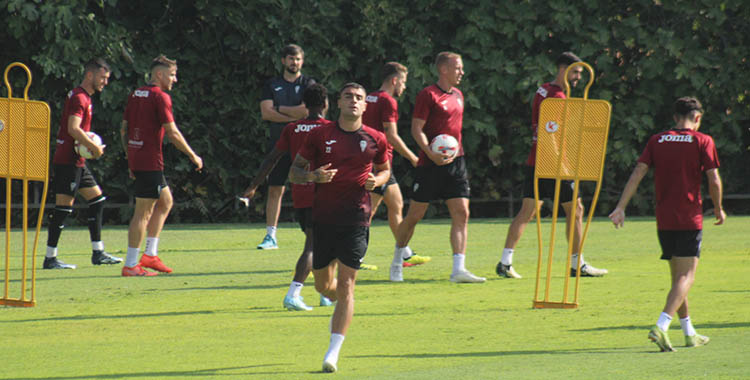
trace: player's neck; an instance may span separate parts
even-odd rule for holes
[[[436,85],[443,91],[447,93],[453,92],[452,91],[454,87],[447,79],[441,78],[437,81]]]
[[[383,83],[379,89],[379,90],[388,94],[392,97],[395,97],[395,87],[388,83]]]
[[[349,132],[353,132],[359,130],[362,126],[362,122],[361,117],[354,119],[350,119],[343,116],[339,116],[338,123],[340,129]]]
[[[301,75],[301,71],[297,71],[296,73],[290,73],[289,71],[285,70],[284,69],[283,78],[288,82],[293,82],[297,80],[302,74]]]
[[[86,91],[86,92],[89,96],[93,95],[95,91],[93,85],[93,84],[86,82],[88,81],[84,81],[78,86],[80,87]]]

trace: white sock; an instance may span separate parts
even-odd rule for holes
[[[510,248],[504,248],[502,252],[501,263],[508,266],[512,265],[512,261],[513,257],[514,249]]]
[[[696,332],[693,326],[689,316],[688,317],[679,319],[684,335],[689,336],[695,336]]]
[[[459,253],[454,253],[453,258],[453,272],[454,274],[460,272],[466,271],[465,266],[465,254]]]
[[[159,238],[157,237],[147,237],[146,240],[145,250],[144,253],[149,256],[157,256]]]
[[[345,336],[341,334],[332,333],[330,338],[330,342],[328,350],[324,357],[324,361],[336,364],[338,360],[340,350],[344,340]]]
[[[104,245],[102,241],[92,241],[92,250],[97,251],[104,251]]]
[[[304,284],[294,281],[292,281],[289,288],[287,295],[287,296],[292,298],[297,297],[299,297]]]
[[[137,246],[136,248],[128,247],[126,255],[125,264],[123,264],[127,267],[131,267],[131,268],[139,264],[138,256],[139,254],[139,249]]]
[[[667,314],[668,313],[662,312],[659,317],[658,322],[657,320],[657,325],[662,331],[666,332],[669,328],[669,326],[672,320],[672,317]]]
[[[272,238],[276,239],[276,233],[277,227],[275,226],[268,226],[266,227],[267,231],[267,235],[271,236]]]
[[[399,247],[396,245],[395,247],[393,260],[391,265],[395,265],[399,266],[403,265],[404,254],[405,255],[404,251],[406,251],[408,247]]]
[[[57,256],[57,247],[53,247],[47,246],[46,257],[47,258],[53,258]]]
[[[413,254],[413,252],[409,246],[407,244],[407,246],[402,248],[402,257],[403,259],[407,259],[410,258]]]
[[[571,268],[573,269],[577,269],[578,267],[578,253],[572,253],[571,258]],[[581,254],[581,264],[584,265],[585,263],[583,256],[583,254]]]

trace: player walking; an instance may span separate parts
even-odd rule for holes
[[[129,96],[123,119],[121,131],[122,143],[127,155],[131,176],[135,177],[135,208],[128,232],[128,246],[125,264],[122,270],[122,276],[150,276],[158,273],[146,271],[144,267],[167,273],[173,272],[157,256],[159,236],[173,203],[172,195],[163,172],[164,168],[162,146],[164,135],[196,165],[196,171],[203,167],[202,159],[189,146],[174,121],[171,98],[167,93],[177,81],[177,63],[160,54],[151,64],[151,83],[137,89]],[[145,251],[139,262],[138,258],[139,249],[145,233],[147,237]]]
[[[713,139],[708,135],[698,132],[703,114],[702,106],[696,98],[684,97],[676,100],[674,114],[675,126],[670,130],[659,133],[651,137],[624,189],[616,208],[609,216],[616,228],[623,226],[626,206],[635,193],[640,182],[650,168],[654,168],[654,179],[658,236],[662,251],[661,259],[669,261],[672,285],[664,308],[653,328],[649,331],[648,338],[658,345],[661,351],[674,351],[667,332],[673,316],[677,311],[685,338],[685,345],[691,348],[709,343],[709,338],[696,333],[689,316],[688,303],[688,293],[694,281],[701,249],[702,231],[701,173],[705,172],[708,180],[709,192],[713,202],[716,225],[721,225],[727,217],[722,207],[722,183],[718,172],[719,162]]]
[[[57,258],[57,247],[66,217],[71,214],[76,192],[80,194],[88,204],[88,224],[92,246],[91,262],[95,265],[120,263],[123,259],[109,255],[104,250],[104,245],[101,239],[102,222],[105,197],[86,164],[86,160],[75,152],[74,145],[76,141],[87,148],[96,159],[103,155],[104,147],[96,144],[86,133],[90,131],[93,111],[91,96],[96,92],[101,92],[108,83],[111,69],[103,59],[93,59],[84,65],[84,77],[80,85],[68,93],[65,103],[57,138],[57,143],[53,160],[54,184],[56,205],[49,220],[47,250],[43,265],[43,269],[75,269],[76,265],[64,263]]]
[[[331,320],[331,335],[329,348],[324,358],[323,372],[336,372],[339,352],[354,313],[354,289],[357,272],[366,253],[369,237],[370,201],[370,191],[376,187],[384,184],[390,175],[388,156],[389,147],[384,134],[362,124],[361,117],[366,107],[364,87],[355,83],[347,83],[340,92],[338,103],[340,114],[338,121],[329,125],[318,127],[309,133],[307,140],[294,160],[290,172],[290,180],[294,183],[316,182],[313,206],[314,240],[313,271],[317,290],[332,300],[338,301]],[[334,274],[338,266],[338,275]]]
[[[568,66],[576,62],[581,62],[581,58],[570,52],[564,52],[556,59],[557,74],[555,80],[544,84],[537,89],[532,105],[532,131],[533,135],[531,150],[526,161],[523,196],[521,209],[513,220],[508,230],[505,243],[500,262],[496,265],[496,272],[500,277],[511,278],[522,278],[512,267],[513,253],[527,225],[535,215],[534,180],[537,144],[537,128],[540,105],[545,98],[565,98],[565,72]],[[573,181],[561,181],[560,190],[560,200],[566,215],[566,239],[572,223],[574,224],[573,245],[570,276],[575,276],[578,265],[578,257],[582,235],[582,224],[584,209],[580,197],[576,201],[576,218],[573,222],[571,216],[573,204]],[[555,179],[539,179],[539,198],[553,198],[555,190]],[[609,272],[605,269],[599,269],[587,264],[581,256],[582,267],[581,276],[588,277],[594,277],[603,276]],[[575,87],[581,78],[583,68],[579,66],[570,70],[567,80],[570,86]],[[540,199],[540,207],[543,202]]]
[[[418,94],[413,114],[411,133],[421,149],[417,166],[415,170],[415,179],[411,203],[407,215],[399,226],[390,274],[390,281],[403,281],[402,265],[408,243],[413,235],[417,223],[423,218],[431,200],[444,199],[452,220],[450,235],[451,246],[453,251],[453,268],[450,280],[454,282],[467,283],[485,282],[485,278],[475,276],[466,269],[464,264],[467,242],[467,230],[469,215],[469,201],[470,191],[461,139],[464,100],[462,92],[456,88],[464,75],[462,58],[459,54],[448,52],[441,52],[437,57],[435,65],[439,76],[438,82],[425,88]],[[440,134],[450,134],[459,142],[459,152],[454,156],[432,152],[429,146],[431,139]]]
[[[281,62],[284,67],[283,75],[271,79],[263,86],[260,106],[262,119],[269,121],[269,136],[268,152],[272,151],[284,128],[289,123],[304,118],[308,116],[308,110],[303,103],[302,99],[305,88],[316,81],[302,74],[301,69],[304,62],[304,52],[300,46],[291,44],[284,47],[281,52]],[[268,189],[266,205],[266,216],[267,232],[263,240],[256,248],[260,249],[278,249],[276,234],[277,227],[285,185],[291,163],[290,155],[283,155],[268,177]]]
[[[255,177],[243,195],[252,199],[257,189],[271,171],[285,155],[296,156],[307,137],[308,133],[314,129],[332,122],[324,118],[328,108],[328,97],[326,88],[322,85],[316,83],[307,87],[303,94],[303,101],[309,112],[307,117],[287,125],[283,130],[273,150],[267,155]],[[305,236],[305,242],[303,250],[296,264],[294,276],[282,305],[289,310],[313,310],[305,304],[300,294],[306,280],[312,268],[313,256],[313,232],[312,209],[315,187],[314,183],[292,184],[292,196],[296,217]],[[331,306],[331,301],[321,294],[320,306]]]
[[[409,70],[403,65],[397,62],[387,62],[383,68],[382,73],[383,80],[379,90],[371,93],[366,97],[367,107],[362,118],[364,124],[384,133],[391,147],[409,161],[413,166],[417,165],[418,157],[413,153],[399,136],[397,127],[398,117],[398,105],[395,98],[400,97],[406,88],[406,82]],[[384,200],[388,210],[388,219],[391,231],[396,239],[398,228],[403,219],[403,196],[394,174],[391,170],[391,175],[386,184],[373,190],[371,196],[372,203],[370,221],[375,214],[380,203]],[[415,255],[407,245],[403,250],[403,265],[407,266],[423,264],[430,261],[430,257]],[[389,159],[392,168],[393,157],[392,153]]]

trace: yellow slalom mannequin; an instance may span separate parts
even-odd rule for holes
[[[32,79],[30,70],[24,64],[16,62],[6,67],[4,74],[4,81],[8,91],[8,98],[0,98],[0,177],[5,178],[6,188],[5,208],[6,212],[5,228],[4,287],[0,305],[28,307],[35,305],[35,285],[36,251],[47,194],[49,178],[49,166],[50,108],[45,102],[28,100],[28,92]],[[22,225],[23,237],[21,257],[21,272],[20,293],[17,298],[10,298],[11,249],[10,245],[11,227],[11,185],[14,180],[21,180],[23,184],[23,218]],[[28,263],[27,235],[28,221],[28,181],[38,181],[44,184],[31,257],[31,278],[30,299],[27,295]],[[25,70],[28,79],[23,98],[12,98],[12,89],[8,80],[8,73],[14,67],[20,67]]]
[[[538,124],[537,155],[534,183],[534,192],[536,204],[536,217],[539,246],[534,308],[576,308],[578,304],[580,270],[576,272],[575,290],[572,302],[568,302],[569,272],[573,250],[573,238],[574,228],[570,228],[568,239],[568,249],[564,278],[562,302],[550,302],[550,289],[556,225],[558,213],[561,180],[569,180],[574,182],[573,199],[577,199],[580,181],[589,181],[596,182],[596,188],[589,211],[581,241],[577,267],[580,268],[584,242],[596,205],[600,190],[610,121],[611,107],[609,102],[602,100],[588,100],[588,92],[594,80],[594,71],[586,62],[577,62],[570,65],[565,72],[565,84],[566,98],[548,98],[541,103]],[[538,181],[540,179],[555,179],[555,190],[548,256],[547,260],[544,299],[539,299],[543,252]],[[576,66],[583,66],[589,71],[590,79],[585,89],[583,98],[570,98],[570,86],[567,80],[569,71]],[[571,219],[575,220],[576,207],[572,207]]]

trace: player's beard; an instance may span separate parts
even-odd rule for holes
[[[285,71],[290,74],[297,74],[300,70],[300,68],[298,67],[291,67],[287,66],[286,68],[285,66]]]

